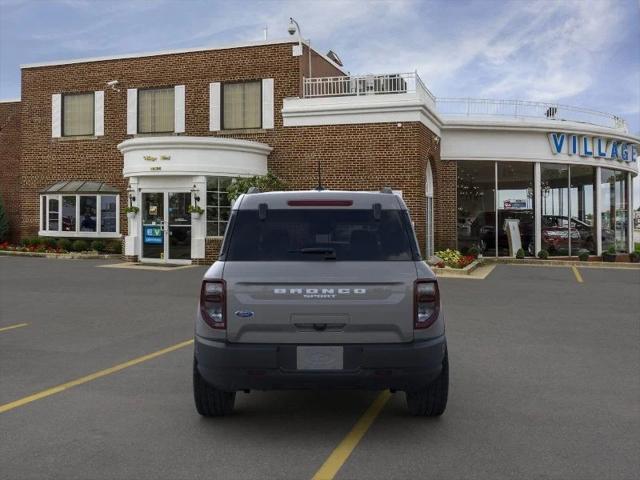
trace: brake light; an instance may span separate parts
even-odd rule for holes
[[[206,323],[211,327],[215,329],[226,329],[226,286],[224,280],[203,280],[201,289],[200,304],[201,315]]]
[[[345,206],[353,206],[353,200],[317,200],[311,199],[309,200],[290,200],[287,202],[288,206],[309,206],[314,207],[329,206],[334,207]]]
[[[433,280],[417,280],[414,286],[414,329],[426,329],[434,323],[438,316],[440,304],[439,291],[437,281]]]

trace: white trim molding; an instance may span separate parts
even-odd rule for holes
[[[284,99],[282,111],[284,127],[350,124],[385,123],[397,123],[400,128],[402,122],[420,122],[429,128],[433,133],[440,136],[442,123],[436,112],[429,107],[420,92],[383,95],[373,95],[330,97],[298,98],[292,97]]]
[[[119,144],[118,148],[124,156],[124,164],[123,173],[124,177],[150,176],[169,176],[192,175],[213,176],[217,175],[228,176],[242,176],[263,175],[267,173],[267,158],[272,149],[269,145],[253,141],[219,137],[164,136],[165,137],[139,137],[127,140]]]

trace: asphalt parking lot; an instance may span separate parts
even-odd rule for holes
[[[376,398],[378,392],[257,392],[238,394],[235,415],[220,419],[202,419],[194,410],[191,388],[192,345],[183,343],[190,340],[200,279],[205,269],[197,267],[165,271],[101,268],[108,261],[77,261],[0,257],[0,478],[121,479],[311,479]],[[446,278],[441,280],[451,364],[451,384],[448,409],[440,419],[413,418],[406,413],[403,394],[394,394],[337,472],[336,479],[550,478],[565,479],[640,479],[640,270],[580,269],[581,284],[570,267],[531,267],[500,265],[484,280]]]

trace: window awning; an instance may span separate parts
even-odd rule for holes
[[[60,194],[87,194],[91,193],[96,194],[116,194],[120,193],[120,190],[103,182],[95,181],[72,180],[68,181],[58,182],[50,186],[45,189],[41,190],[41,194],[53,193]]]

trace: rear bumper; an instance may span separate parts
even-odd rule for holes
[[[248,390],[252,389],[261,390],[342,388],[417,390],[425,387],[440,374],[447,339],[443,336],[433,339],[403,344],[344,344],[343,370],[337,371],[305,371],[296,369],[297,355],[297,345],[285,344],[235,344],[195,337],[195,354],[198,371],[205,381],[219,389],[226,391]]]

